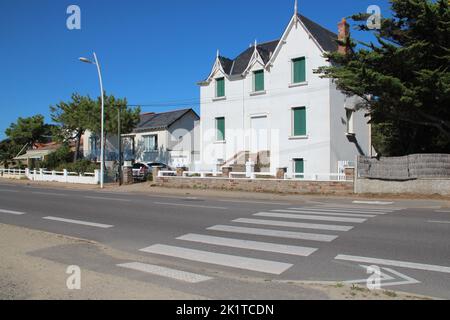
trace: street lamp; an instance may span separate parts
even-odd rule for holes
[[[105,161],[104,152],[104,95],[102,78],[100,66],[95,51],[93,54],[94,58],[94,62],[86,58],[82,57],[78,58],[82,62],[96,65],[97,68],[100,85],[101,95],[101,157],[100,182],[100,186],[102,190],[104,187],[104,159]]]

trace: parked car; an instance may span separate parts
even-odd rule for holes
[[[174,170],[167,165],[163,163],[149,162],[151,163],[142,163],[138,162],[140,163],[135,163],[133,166],[133,176],[134,180],[139,181],[143,181],[147,180],[149,174],[151,174],[153,170],[153,168],[158,168],[161,170],[170,171]]]
[[[136,181],[143,181],[147,180],[148,175],[150,171],[150,167],[147,164],[143,163],[135,163],[132,168],[133,179]]]

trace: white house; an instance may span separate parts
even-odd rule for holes
[[[339,50],[344,53],[349,48],[338,46],[338,35],[326,29],[298,13],[296,7],[295,12],[283,34],[281,39],[252,45],[233,60],[223,57],[218,53],[211,72],[205,81],[200,82],[201,115],[201,160],[199,165],[202,170],[216,170],[221,167],[233,165],[237,167],[248,161],[259,162],[260,170],[275,173],[278,168],[287,168],[288,174],[337,173],[346,161],[354,161],[357,155],[368,155],[371,149],[369,118],[365,118],[363,112],[355,110],[356,99],[347,97],[337,89],[331,80],[322,78],[313,71],[319,67],[331,64],[323,56],[324,52]],[[349,26],[344,19],[339,25],[339,37],[344,38],[349,35]]]
[[[179,110],[161,113],[149,113],[141,114],[139,123],[132,133],[128,134],[122,135],[122,140],[123,160],[148,163],[164,163],[174,168],[181,167],[186,167],[193,170],[195,161],[199,153],[199,147],[198,143],[200,140],[198,136],[199,122],[199,116],[191,109]],[[88,132],[84,136],[84,153],[85,157],[98,160],[100,157],[100,142],[97,137]],[[111,136],[106,141],[105,151],[106,159],[110,161],[117,160],[118,151],[118,141],[117,137]]]

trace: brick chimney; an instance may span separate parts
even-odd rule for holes
[[[339,44],[338,48],[338,52],[345,55],[349,53],[350,49],[349,39],[350,37],[350,26],[347,22],[345,18],[343,18],[341,22],[338,23],[338,40],[343,42],[345,44],[343,45]]]

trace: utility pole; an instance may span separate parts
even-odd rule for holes
[[[122,184],[122,148],[121,129],[121,113],[120,106],[118,106],[118,160],[119,164],[118,168],[119,180],[119,186],[123,185]]]

